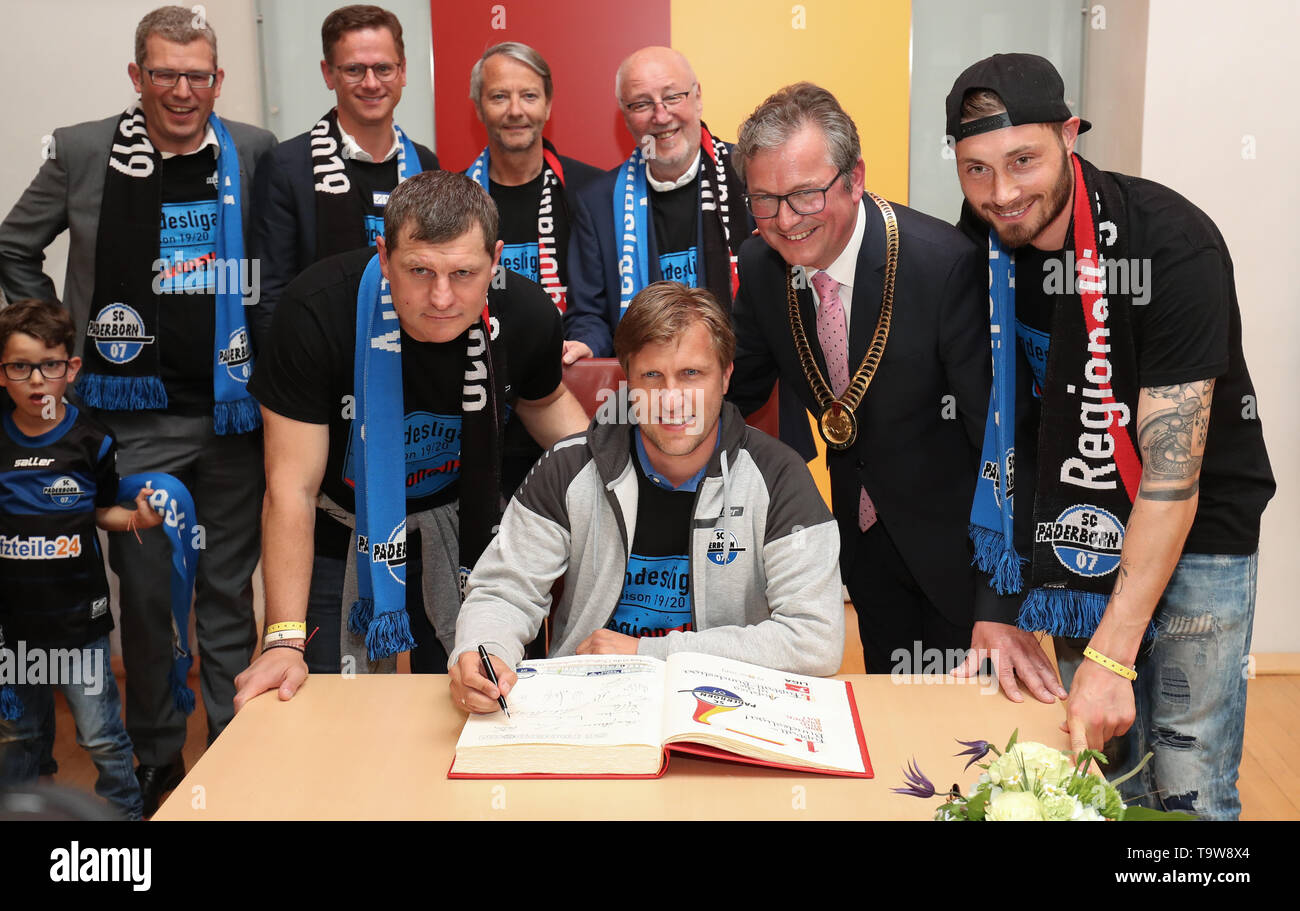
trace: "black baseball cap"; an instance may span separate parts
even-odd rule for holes
[[[969,136],[1022,124],[1063,122],[1074,116],[1064,101],[1064,81],[1051,62],[1043,57],[1031,54],[1011,53],[993,55],[975,63],[958,76],[946,100],[946,131],[954,143]],[[962,102],[967,92],[978,89],[991,90],[1000,96],[1006,108],[1005,113],[961,123]],[[1081,119],[1078,133],[1084,133],[1092,127],[1089,121]]]

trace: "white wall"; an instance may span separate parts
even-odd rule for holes
[[[1297,609],[1297,552],[1300,548],[1300,412],[1296,391],[1300,367],[1300,286],[1295,271],[1300,262],[1300,234],[1292,221],[1300,212],[1300,185],[1295,158],[1300,142],[1300,123],[1293,109],[1300,92],[1293,45],[1300,34],[1300,3],[1295,0],[1258,0],[1229,6],[1215,0],[1150,0],[1141,175],[1176,189],[1212,217],[1226,239],[1233,258],[1243,325],[1243,345],[1259,400],[1259,413],[1279,491],[1263,516],[1258,599],[1253,648],[1255,652],[1300,652],[1300,613]]]

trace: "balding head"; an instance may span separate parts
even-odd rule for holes
[[[691,65],[682,54],[668,47],[645,47],[631,54],[621,64],[616,75],[616,95],[628,129],[649,162],[651,172],[660,180],[675,180],[693,164],[699,151],[702,110],[702,93]],[[650,106],[640,111],[629,108],[646,104]]]

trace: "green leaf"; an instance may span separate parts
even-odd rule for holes
[[[1153,757],[1153,752],[1148,752],[1141,761],[1134,768],[1124,775],[1110,782],[1111,785],[1117,787],[1138,773]]]
[[[1004,752],[1010,752],[1016,743],[1018,736],[1018,728],[1013,731],[1013,732]]]
[[[1126,808],[1120,817],[1121,821],[1198,821],[1198,817],[1181,811],[1164,811],[1136,806],[1131,806]]]
[[[989,791],[981,791],[968,799],[966,803],[967,818],[972,821],[983,821],[985,817],[986,806],[989,799]]]

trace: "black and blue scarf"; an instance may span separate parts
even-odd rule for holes
[[[1043,390],[1033,522],[1034,540],[1031,561],[1019,554],[1014,547],[1014,471],[1016,360],[1015,274],[1013,257],[999,242],[996,232],[976,220],[969,206],[963,208],[963,229],[988,235],[993,380],[970,530],[979,569],[991,575],[990,584],[1003,596],[1024,591],[1022,564],[1030,563],[1029,588],[1019,614],[1020,628],[1071,637],[1090,637],[1104,613],[1117,575],[1126,526],[1142,473],[1136,446],[1137,367],[1128,296],[1106,286],[1105,260],[1125,258],[1128,240],[1125,204],[1115,180],[1075,155],[1072,242],[1076,262],[1078,295],[1063,293],[1056,300]]]
[[[704,157],[699,170],[701,211],[711,215],[701,220],[701,258],[705,285],[722,304],[729,306],[738,288],[738,249],[748,236],[744,207],[740,199],[740,181],[732,166],[726,145],[713,137],[705,125],[701,123],[701,147]],[[633,297],[649,283],[651,273],[648,262],[649,239],[648,160],[639,146],[621,167],[620,179],[615,181],[612,199],[613,217],[619,250],[620,307],[619,319],[624,315]]]
[[[558,253],[556,246],[556,217],[568,218],[567,204],[565,199],[563,167],[556,150],[549,140],[543,138],[543,181],[537,221],[538,243],[538,268],[539,282],[562,314],[567,308],[567,288],[560,279]],[[485,146],[466,174],[490,194],[490,149]]]
[[[383,277],[377,254],[368,262],[358,290],[354,363],[355,415],[350,427],[349,448],[353,456],[353,476],[344,480],[355,489],[356,517],[357,601],[350,607],[348,630],[364,637],[371,662],[411,649],[415,644],[410,628],[405,596],[407,519],[403,435],[404,402],[401,357],[401,332],[388,281]],[[481,317],[467,332],[465,383],[462,393],[463,430],[460,487],[460,586],[462,599],[469,571],[487,545],[500,519],[500,470],[501,434],[504,422],[504,353],[495,343],[500,336],[500,324],[485,302]]]
[[[90,406],[107,410],[127,411],[168,408],[167,395],[159,373],[157,273],[142,269],[142,263],[154,263],[155,271],[166,266],[158,256],[161,189],[160,156],[149,138],[143,111],[133,107],[119,118],[104,186],[97,238],[95,280],[84,349],[84,364],[76,390]],[[259,407],[246,390],[253,365],[241,288],[246,282],[227,279],[216,283],[212,362],[215,433],[223,435],[245,433],[261,426]],[[217,166],[218,192],[215,254],[218,277],[242,274],[247,267],[244,250],[239,159],[235,144],[220,119],[211,113],[209,123],[219,143]]]
[[[337,108],[332,108],[310,130],[310,147],[316,214],[316,260],[372,245],[367,220],[366,208],[360,192],[355,190],[342,155],[342,136],[338,123]],[[422,168],[416,147],[398,125],[394,124],[398,145],[397,163],[398,183],[421,172]]]

